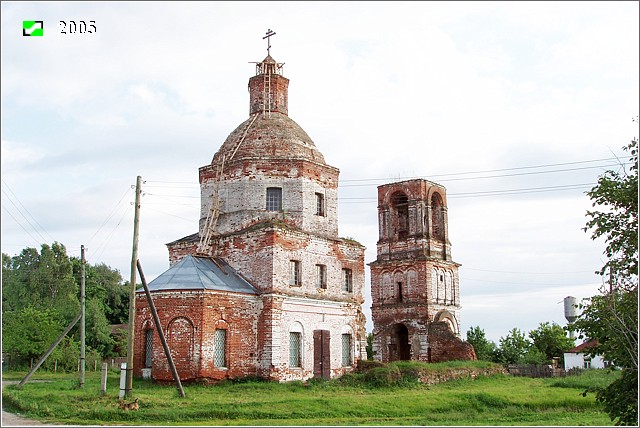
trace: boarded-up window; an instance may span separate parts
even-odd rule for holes
[[[153,329],[145,329],[145,347],[144,368],[152,368],[153,346]]]
[[[227,366],[226,357],[226,330],[222,329],[215,329],[214,348],[214,367],[222,368]]]
[[[351,334],[342,334],[342,365],[349,368],[352,364],[352,338]]]
[[[290,332],[289,349],[289,367],[301,367],[301,333],[297,332]]]

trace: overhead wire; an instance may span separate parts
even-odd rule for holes
[[[107,237],[103,242],[103,243],[98,246],[96,250],[96,256],[94,260],[99,260],[102,255],[107,247],[115,232],[117,230],[125,216],[133,210],[133,207],[130,205],[123,213],[118,222]]]
[[[132,189],[128,186],[127,188],[120,199],[116,204],[112,210],[100,226],[96,231],[89,239],[89,243],[91,243],[93,239],[113,216],[117,210],[124,199],[131,190]]]
[[[47,242],[47,240],[40,232],[36,226],[29,220],[21,209],[15,203],[12,199],[15,198],[15,199],[38,227],[50,238],[51,242],[55,241],[51,236],[46,230],[35,218],[15,194],[7,183],[2,178],[2,182],[6,188],[10,191],[13,196],[13,198],[2,189],[2,193],[7,197],[7,199],[16,209],[33,230],[39,235],[43,242]]]
[[[605,158],[599,159],[578,161],[559,163],[537,165],[506,168],[462,172],[458,172],[442,174],[438,174],[430,175],[433,177],[442,177],[462,175],[490,173],[508,171],[514,171],[526,169],[545,168],[550,167],[598,162],[620,160],[614,156],[610,158]],[[387,181],[389,178],[367,178],[363,179],[343,179],[342,182],[374,181]],[[620,161],[618,163],[611,165],[587,167],[590,168],[595,168],[613,166],[620,166]],[[415,177],[398,177],[398,179],[405,179],[416,178]],[[557,170],[553,171],[542,171],[539,173],[561,171],[564,170]],[[510,176],[508,173],[503,176]],[[572,170],[574,169],[566,169],[566,171]]]
[[[3,206],[2,207],[2,208],[10,217],[14,219],[14,220],[34,241],[35,242],[40,246],[44,243],[39,241],[27,230],[26,230],[22,224]]]

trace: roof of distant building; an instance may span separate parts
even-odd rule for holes
[[[584,351],[588,348],[597,348],[599,344],[597,340],[589,340],[567,351],[567,353],[580,353]]]

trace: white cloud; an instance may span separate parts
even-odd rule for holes
[[[265,29],[273,28],[272,56],[285,64],[284,73],[290,80],[289,115],[307,131],[329,163],[341,169],[341,179],[382,179],[377,181],[342,182],[340,198],[363,198],[340,201],[340,235],[352,236],[367,246],[366,262],[374,260],[377,237],[376,185],[403,177],[431,177],[448,187],[450,232],[454,260],[462,263],[463,323],[490,327],[493,338],[513,327],[533,328],[555,314],[562,319],[561,305],[553,306],[557,285],[537,287],[542,275],[523,274],[516,282],[511,272],[576,272],[545,283],[570,287],[595,282],[591,272],[601,265],[602,242],[593,242],[581,229],[589,203],[583,189],[489,197],[471,197],[473,192],[544,187],[594,182],[602,168],[529,175],[496,173],[499,177],[485,179],[447,174],[609,158],[639,132],[631,119],[638,109],[638,3],[630,2],[194,2],[112,3],[2,2],[2,177],[48,232],[74,252],[86,243],[89,257],[116,267],[129,276],[132,214],[130,193],[120,201],[138,174],[148,181],[143,199],[140,252],[148,280],[168,268],[166,243],[197,231],[199,167],[208,163],[229,133],[248,116],[247,82],[254,72],[253,63],[266,57]],[[21,227],[19,214],[13,211],[14,218],[2,215],[2,250],[11,254],[34,242]],[[96,20],[96,34],[59,34],[60,19]],[[33,15],[45,20],[44,38],[21,37],[21,20]],[[525,302],[536,301],[518,318],[510,318],[509,309]],[[494,302],[504,302],[506,314],[496,321]],[[586,286],[575,290],[578,298],[593,291]],[[508,282],[527,284],[506,291]],[[3,208],[12,209],[4,197]]]

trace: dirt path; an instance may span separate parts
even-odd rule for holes
[[[39,421],[22,417],[18,414],[7,412],[2,407],[2,427],[17,426],[53,426],[50,424],[45,424]],[[2,388],[6,385],[16,384],[20,381],[8,381],[2,380]]]

